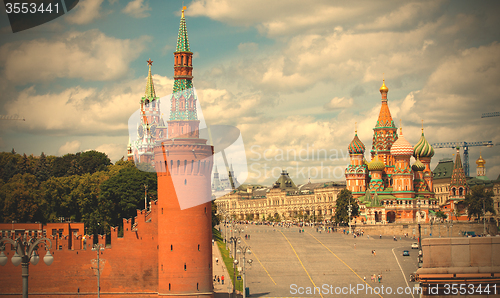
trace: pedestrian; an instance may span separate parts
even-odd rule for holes
[[[376,251],[374,249],[373,252],[374,256],[376,256]]]
[[[214,284],[217,280],[217,276],[215,274],[214,279]]]
[[[381,276],[379,273],[378,278],[378,283],[382,282],[381,281]]]
[[[213,238],[212,240],[212,246],[213,244],[213,247],[215,242]]]
[[[220,277],[217,277],[217,281],[219,285],[220,283]]]
[[[216,258],[216,265],[218,265],[218,258]]]
[[[363,279],[366,284],[366,277],[365,275]]]
[[[221,276],[222,286],[224,283],[224,275]]]
[[[374,282],[375,280],[375,275],[371,275],[371,281]]]

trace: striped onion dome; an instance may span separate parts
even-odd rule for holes
[[[365,151],[365,146],[358,137],[356,133],[353,139],[348,148],[349,153],[352,154],[363,154]]]
[[[423,171],[425,169],[425,165],[420,161],[418,157],[417,158],[416,162],[412,165],[412,169],[415,171]]]
[[[393,156],[411,156],[413,153],[413,148],[411,145],[404,137],[401,129],[397,140],[393,144],[390,151]]]
[[[417,156],[424,157],[432,157],[434,154],[434,150],[425,137],[422,128],[422,134],[420,139],[413,149],[413,155],[416,159]]]
[[[368,170],[373,171],[382,171],[385,169],[385,165],[378,157],[378,153],[373,160],[368,164]]]

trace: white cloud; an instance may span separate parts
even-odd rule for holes
[[[69,141],[60,147],[58,151],[59,155],[63,155],[69,153],[75,153],[79,151],[80,151],[81,142],[76,140],[72,141]]]
[[[67,14],[66,19],[67,22],[80,25],[89,23],[98,18],[102,17],[101,10],[101,5],[104,0],[80,0],[75,9],[72,10]]]
[[[146,77],[134,80],[128,80],[116,85],[98,90],[94,88],[72,87],[57,93],[38,94],[34,87],[27,88],[20,92],[17,98],[7,103],[5,109],[7,114],[21,114],[27,119],[25,125],[21,126],[9,125],[5,127],[11,130],[22,130],[26,132],[48,134],[61,136],[90,135],[118,135],[127,133],[127,122],[130,115],[138,109],[138,103],[145,91]],[[173,80],[154,74],[153,79],[157,96],[161,97],[172,92]]]
[[[19,44],[9,43],[2,46],[0,52],[7,54],[0,58],[5,67],[5,78],[15,84],[25,84],[31,82],[48,81],[58,78],[81,78],[87,80],[112,80],[126,76],[129,72],[129,63],[137,58],[144,49],[144,41],[150,40],[148,36],[133,40],[127,39],[123,40],[107,36],[96,29],[84,32],[68,32],[52,40],[38,39],[23,42]]]
[[[339,98],[340,97],[335,97],[323,106],[327,110],[332,110],[348,108],[348,107],[352,106],[353,102],[353,99],[351,98],[347,98],[343,97]]]
[[[151,10],[148,3],[144,3],[144,0],[132,0],[134,1],[130,1],[122,11],[122,12],[130,15],[135,18],[144,18],[150,16],[150,15],[147,11]]]
[[[127,144],[121,144],[112,143],[108,144],[103,144],[99,146],[94,149],[88,149],[91,150],[96,150],[96,151],[105,153],[110,158],[111,162],[115,162],[123,157],[127,158],[126,153],[127,148]]]

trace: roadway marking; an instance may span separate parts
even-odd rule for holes
[[[292,249],[299,261],[304,270],[312,283],[314,287],[314,288],[318,288],[317,287],[309,274],[299,257],[292,245],[285,235],[284,236],[283,232],[279,231],[283,236],[289,244],[290,245]],[[319,295],[323,298],[323,296],[320,291]]]
[[[255,253],[252,249],[249,249],[253,252],[252,253],[255,257],[259,263],[265,271],[274,284],[277,285],[276,283],[267,270],[261,262]],[[248,246],[248,242],[247,244],[246,240],[243,240],[247,246]]]
[[[362,281],[368,286],[374,290],[373,287],[362,278],[348,265],[334,253],[326,246],[319,240],[313,235],[306,231],[306,233],[313,237],[316,240],[332,254],[340,261],[346,266]],[[380,294],[376,294],[379,296],[382,298],[383,298]]]
[[[395,257],[399,267],[402,273],[408,288],[410,288],[410,287],[407,280],[404,272],[402,268],[394,251],[395,248],[393,248],[392,251]],[[413,291],[410,293],[413,298],[414,298],[413,293]],[[399,246],[401,247],[396,247],[398,248],[405,247],[407,246]]]

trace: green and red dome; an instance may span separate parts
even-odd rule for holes
[[[353,139],[348,148],[348,152],[351,154],[363,154],[365,151],[365,147],[364,145],[358,137],[356,133]]]
[[[413,155],[416,159],[417,156],[422,157],[432,157],[434,154],[434,150],[427,140],[426,139],[422,129],[422,134],[420,139],[413,149]]]

